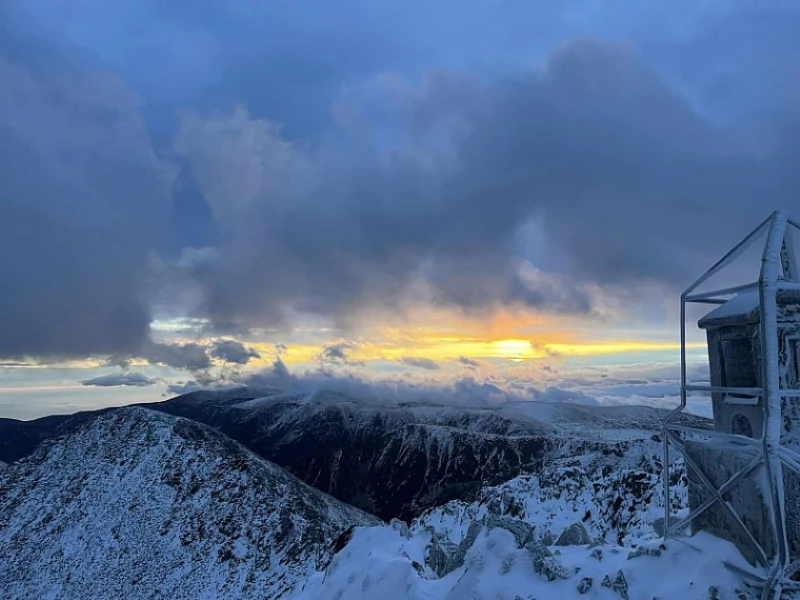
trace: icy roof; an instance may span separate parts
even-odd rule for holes
[[[758,313],[760,301],[758,291],[749,291],[738,294],[724,304],[721,305],[704,316],[698,323],[699,327],[703,328],[717,324],[716,322],[722,320],[726,321],[735,319],[738,322],[757,322],[759,317]]]
[[[697,323],[700,328],[718,327],[725,325],[750,324],[759,322],[760,318],[759,306],[760,302],[759,294],[757,290],[740,293],[707,314]],[[795,290],[783,290],[778,292],[777,301],[779,308],[779,320],[796,320],[800,301],[800,294]]]

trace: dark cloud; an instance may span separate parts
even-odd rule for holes
[[[192,342],[182,344],[152,343],[146,344],[140,356],[152,364],[163,365],[175,368],[196,371],[208,369],[212,364],[206,346]]]
[[[658,299],[681,288],[772,208],[800,209],[794,195],[800,151],[796,89],[789,76],[800,63],[795,37],[800,21],[778,8],[738,17],[742,2],[725,9],[651,8],[625,21],[654,26],[650,15],[673,11],[682,17],[638,32],[640,39],[690,39],[697,52],[664,61],[669,44],[645,43],[642,55],[631,45],[573,38],[586,28],[604,36],[638,39],[624,27],[576,25],[566,14],[584,3],[536,9],[538,37],[530,34],[531,8],[438,11],[439,20],[398,18],[430,10],[417,2],[361,8],[321,5],[310,20],[304,7],[176,2],[167,6],[148,1],[125,7],[96,0],[74,10],[66,0],[38,0],[4,6],[0,26],[0,249],[0,265],[0,313],[0,358],[102,355],[144,357],[157,364],[202,371],[212,359],[198,343],[175,347],[149,341],[149,324],[157,310],[209,318],[215,335],[297,324],[304,314],[326,317],[345,329],[386,310],[401,315],[409,304],[435,304],[480,316],[500,306],[520,305],[551,313],[602,316],[608,295],[623,307],[641,309],[644,290]],[[452,56],[479,56],[501,39],[510,56],[502,75],[484,76]],[[345,346],[324,348],[319,361],[329,365],[353,364]],[[747,111],[715,103],[733,90],[749,90]],[[527,67],[558,42],[565,42],[535,71]],[[177,256],[180,242],[206,246]],[[743,42],[759,52],[728,53]],[[411,23],[419,33],[409,48]]]
[[[146,272],[150,243],[159,240],[170,199],[170,177],[153,151],[139,112],[138,100],[117,75],[100,69],[78,56],[17,33],[0,17],[0,173],[0,254],[0,285],[5,291],[0,296],[0,357],[58,357],[121,352],[137,347],[147,339],[150,318]]]
[[[350,358],[352,353],[357,347],[357,343],[350,341],[342,341],[340,342],[324,345],[317,357],[317,359],[323,369],[332,366],[363,366],[364,362]]]
[[[152,378],[148,377],[142,373],[133,372],[131,373],[122,373],[105,375],[81,381],[81,384],[85,386],[112,387],[121,386],[144,387],[154,385],[162,381],[156,378]]]
[[[401,357],[399,360],[400,363],[411,367],[433,371],[440,369],[440,365],[434,360],[422,357]]]
[[[251,348],[247,348],[244,344],[234,340],[217,341],[212,343],[209,349],[209,355],[213,358],[218,358],[228,363],[243,364],[247,364],[252,358],[260,358],[260,354],[255,350]]]
[[[542,71],[486,85],[461,77],[429,77],[419,87],[390,84],[387,94],[401,96],[392,131],[440,130],[439,140],[401,145],[402,151],[333,159],[287,142],[270,123],[253,119],[241,110],[229,115],[187,115],[176,147],[201,174],[201,183],[218,219],[231,234],[218,262],[198,275],[206,292],[204,311],[219,322],[278,322],[286,316],[283,307],[329,316],[346,326],[369,306],[402,312],[405,302],[420,301],[477,311],[516,303],[545,311],[584,314],[598,311],[598,294],[611,294],[633,306],[642,306],[640,293],[650,286],[674,294],[773,208],[797,208],[793,194],[796,175],[785,167],[796,153],[789,145],[777,145],[767,157],[734,129],[720,127],[703,118],[688,102],[672,92],[629,46],[592,40],[568,43],[550,57]],[[352,114],[361,115],[357,92],[348,98]],[[769,208],[752,201],[757,197],[770,197]],[[539,238],[533,252],[526,236]],[[251,285],[249,294],[238,293],[246,281]],[[256,153],[248,140],[259,139]]]

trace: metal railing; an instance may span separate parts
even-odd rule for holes
[[[791,559],[787,535],[783,475],[783,466],[800,475],[800,455],[781,445],[782,420],[781,397],[800,398],[800,390],[781,387],[778,350],[778,318],[777,295],[782,290],[800,290],[800,284],[791,242],[791,231],[800,229],[800,223],[781,212],[775,212],[758,226],[693,284],[681,296],[681,318],[680,341],[681,379],[680,404],[668,415],[663,424],[663,439],[665,517],[664,532],[665,538],[679,534],[713,506],[719,505],[741,531],[756,558],[760,571],[748,572],[736,571],[762,587],[762,600],[778,600],[784,590],[800,589],[800,583],[791,578],[800,571],[800,558]],[[756,290],[760,296],[758,306],[762,369],[762,387],[754,388],[696,385],[687,383],[686,308],[688,303],[723,305],[734,294]],[[735,394],[755,397],[764,411],[762,430],[757,439],[680,423],[676,420],[687,407],[688,392],[714,394]],[[748,528],[734,505],[725,499],[725,495],[744,483],[746,477],[758,469],[762,470],[773,548],[764,548]],[[683,457],[688,472],[710,495],[678,522],[672,523],[670,496],[670,446],[675,447]],[[711,440],[726,443],[726,449],[742,454],[747,462],[718,487],[692,457],[686,446],[688,438],[693,436],[700,445]],[[705,292],[694,292],[698,287],[732,263],[766,232],[766,242],[761,259],[759,281]]]

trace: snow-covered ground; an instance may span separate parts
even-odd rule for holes
[[[529,600],[581,598],[643,600],[706,600],[715,598],[737,600],[756,596],[723,564],[727,562],[746,569],[747,564],[731,544],[706,534],[663,543],[657,526],[664,513],[658,442],[648,439],[620,456],[590,454],[555,461],[539,474],[522,476],[484,490],[479,500],[470,503],[455,501],[424,513],[407,527],[401,523],[355,530],[350,541],[325,570],[317,573],[293,596],[293,600],[331,599],[336,600]],[[687,499],[685,477],[679,477],[670,499],[675,514],[685,515]]]
[[[584,598],[614,600],[707,600],[715,598],[735,600],[746,593],[739,579],[724,567],[723,560],[745,567],[744,561],[732,545],[706,534],[697,534],[688,543],[672,540],[663,545],[658,541],[642,541],[640,553],[613,545],[541,546],[520,547],[511,532],[500,527],[485,528],[478,534],[459,567],[439,578],[424,559],[431,537],[430,532],[419,532],[407,537],[391,526],[356,529],[348,546],[337,555],[326,571],[317,573],[292,596],[293,600],[563,600]]]

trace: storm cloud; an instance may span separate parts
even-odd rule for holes
[[[120,352],[142,344],[147,338],[151,318],[147,297],[147,260],[151,241],[159,238],[170,209],[170,177],[154,152],[139,113],[137,99],[118,76],[86,62],[69,52],[63,54],[17,33],[0,16],[0,174],[0,298],[0,357],[58,357]]]
[[[227,363],[240,364],[246,364],[252,359],[260,358],[260,354],[256,350],[247,347],[243,344],[234,340],[222,340],[213,342],[209,350],[209,355],[213,358],[219,359]]]
[[[333,9],[320,4],[311,24],[301,7],[285,7],[280,20],[262,4],[170,3],[87,3],[74,13],[62,0],[34,0],[0,8],[0,264],[0,358],[126,356],[196,372],[208,368],[214,358],[241,365],[256,356],[244,346],[154,342],[149,325],[159,311],[208,320],[211,333],[225,335],[261,328],[293,329],[307,315],[321,317],[342,332],[387,312],[400,316],[416,304],[436,305],[478,317],[504,306],[585,317],[604,316],[607,307],[641,307],[643,297],[676,293],[774,207],[798,212],[796,164],[800,154],[796,88],[788,77],[800,63],[798,11],[793,8],[747,11],[734,1],[726,13],[687,5],[649,6],[613,31],[602,18],[581,22],[581,1],[559,7],[463,9],[411,27],[423,3],[394,3],[362,10],[348,3]],[[460,47],[470,59],[494,49],[504,68],[492,73],[452,57]],[[318,360],[328,365],[354,364],[351,346],[336,344],[323,348]],[[731,66],[725,48],[752,48]]]

